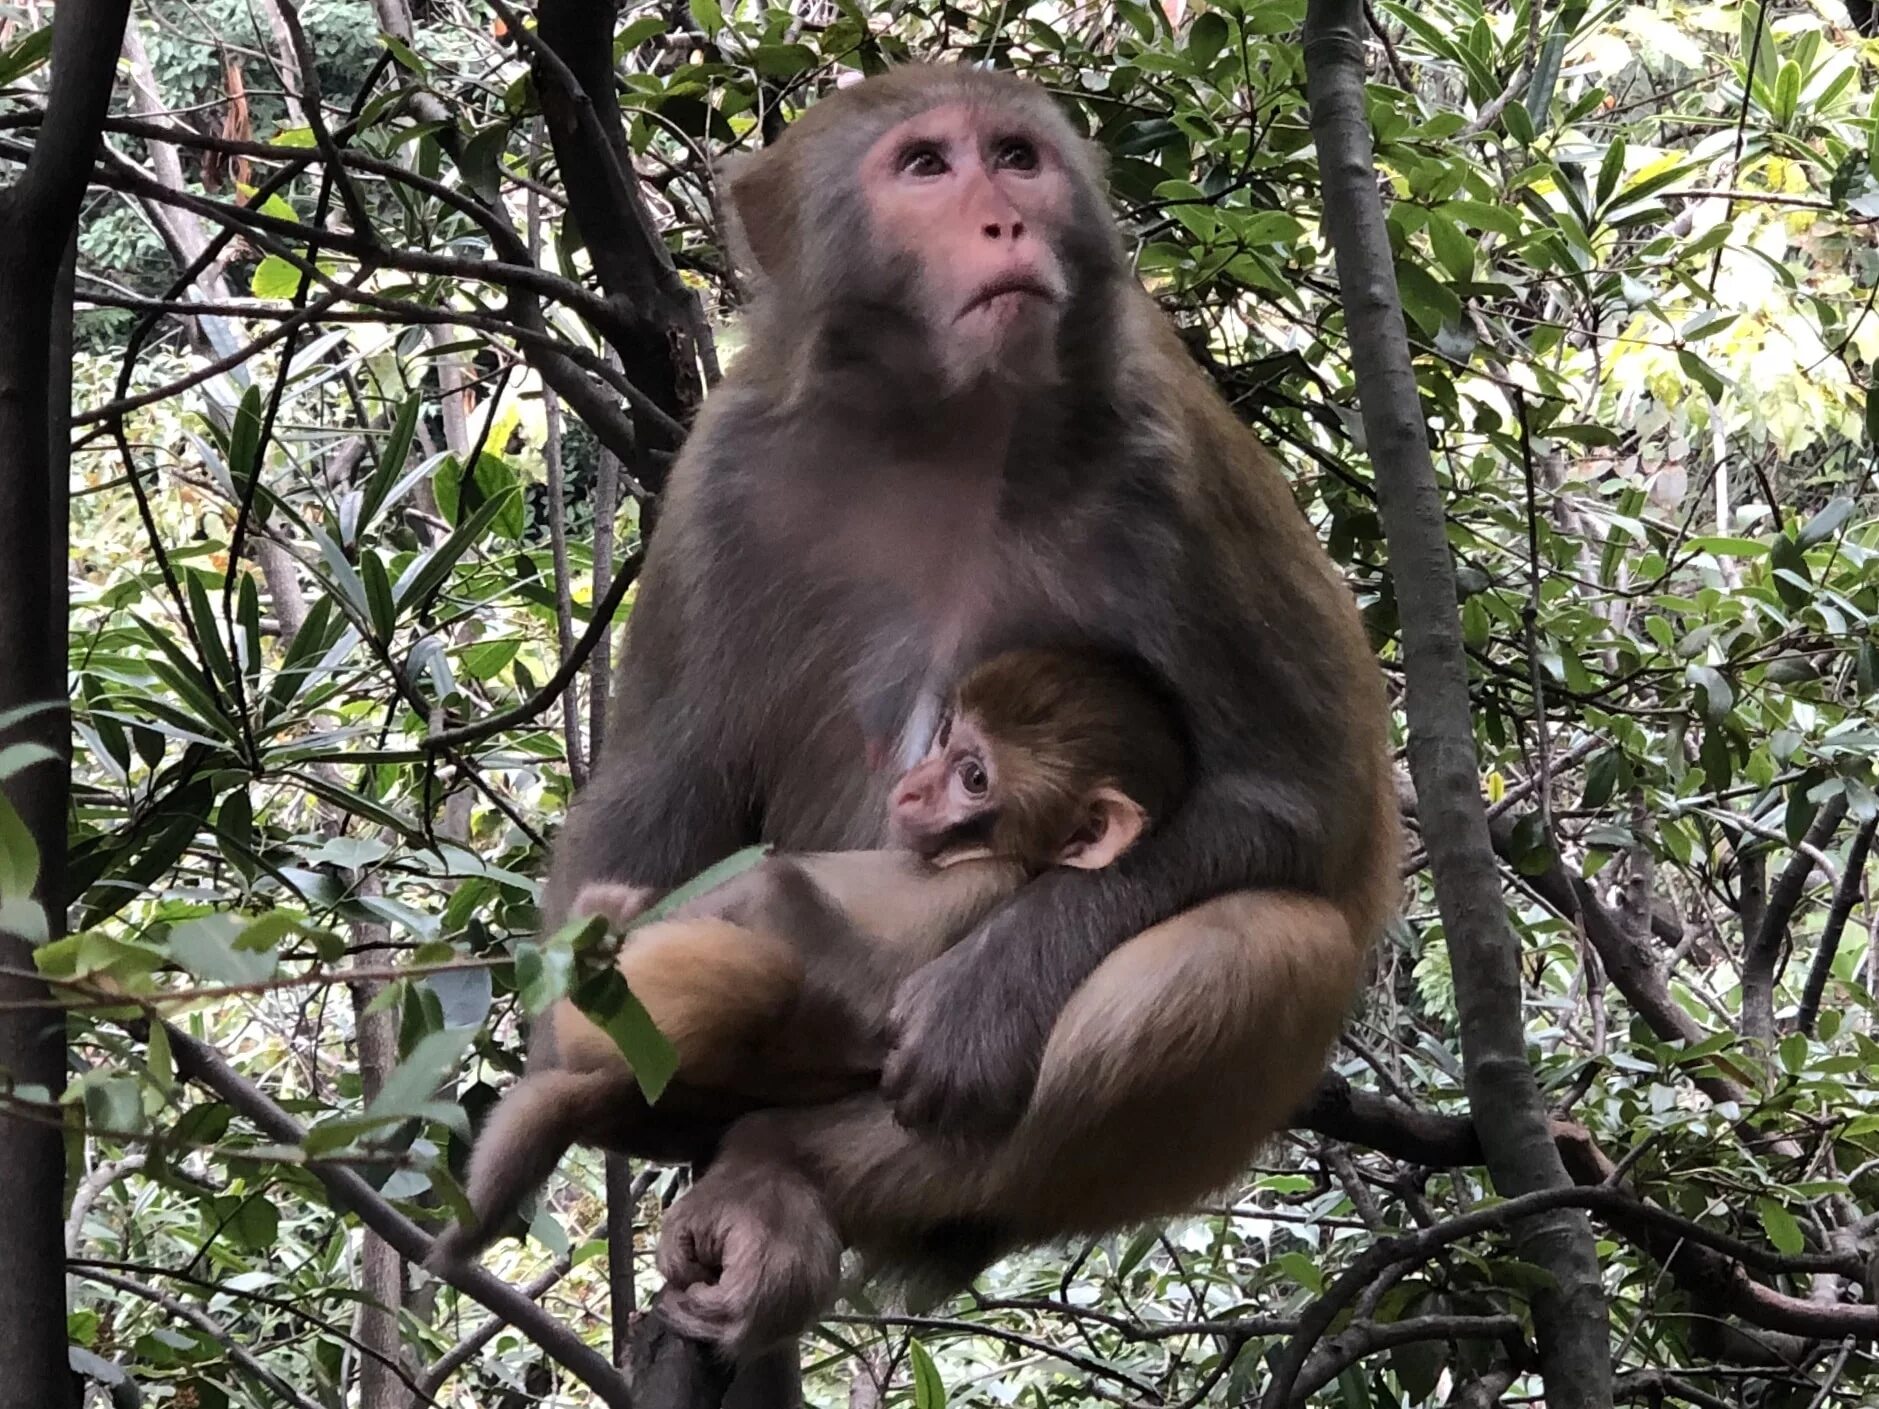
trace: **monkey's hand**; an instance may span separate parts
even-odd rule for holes
[[[660,893],[655,889],[614,882],[588,882],[576,895],[569,911],[576,918],[602,918],[615,930],[622,929],[641,914]]]
[[[1047,981],[1028,964],[994,948],[1003,936],[985,930],[918,970],[901,984],[889,1021],[890,1051],[883,1068],[882,1087],[899,1123],[908,1129],[993,1136],[1006,1133],[1017,1124],[1029,1102],[1051,1026],[1062,1002],[1041,989]]]

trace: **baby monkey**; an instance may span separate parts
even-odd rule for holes
[[[463,1261],[487,1244],[575,1142],[656,1159],[696,1159],[735,1115],[766,1106],[820,1104],[874,1086],[887,1053],[886,1024],[899,982],[962,939],[1029,877],[1057,865],[1106,868],[1179,803],[1190,771],[1186,739],[1172,701],[1137,661],[1090,649],[1011,650],[977,666],[956,686],[927,756],[900,779],[889,796],[892,849],[771,856],[625,939],[616,963],[630,988],[678,1054],[677,1071],[654,1113],[615,1043],[565,998],[535,1024],[528,1075],[500,1101],[471,1153],[467,1193],[476,1223],[454,1225],[437,1240],[432,1267]],[[624,927],[656,897],[644,888],[597,881],[578,892],[572,911]]]

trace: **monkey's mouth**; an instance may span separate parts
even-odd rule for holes
[[[1053,303],[1057,297],[1057,291],[1036,275],[1020,272],[1013,272],[990,280],[969,299],[960,313],[961,318],[981,309],[1014,307],[1031,298]]]

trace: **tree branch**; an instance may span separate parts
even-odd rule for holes
[[[1806,980],[1796,1019],[1796,1029],[1811,1036],[1844,929],[1863,886],[1864,874],[1879,818],[1872,818],[1862,824],[1855,836]]]
[[[452,1272],[446,1280],[518,1329],[593,1390],[610,1409],[632,1409],[633,1400],[623,1379],[608,1361],[521,1292],[477,1267]],[[306,1132],[285,1110],[229,1066],[217,1050],[166,1023],[166,1030],[180,1073],[210,1089],[272,1139],[288,1144],[302,1144]],[[350,1210],[409,1261],[420,1264],[430,1255],[432,1240],[423,1230],[384,1200],[356,1170],[339,1165],[317,1164],[308,1166],[340,1207]]]
[[[1495,1118],[1477,1126],[1490,1174],[1503,1193],[1531,1198],[1572,1193],[1526,1053],[1518,945],[1507,919],[1482,799],[1454,569],[1396,282],[1392,251],[1378,191],[1366,102],[1360,0],[1310,0],[1305,25],[1307,88],[1324,192],[1325,226],[1331,235],[1363,419],[1402,624],[1410,762],[1454,976],[1470,1107]],[[1532,1205],[1537,1216],[1519,1229],[1520,1254],[1549,1272],[1554,1282],[1535,1297],[1542,1376],[1551,1409],[1608,1409],[1611,1402],[1609,1332],[1594,1242],[1586,1219],[1560,1202]],[[1288,1348],[1265,1403],[1283,1406],[1310,1346]]]
[[[1774,1037],[1774,981],[1792,917],[1804,893],[1810,875],[1818,866],[1837,889],[1843,888],[1822,854],[1846,815],[1848,800],[1844,790],[1824,803],[1769,892],[1759,927],[1746,937],[1741,982],[1741,1024],[1744,1035],[1769,1043]]]

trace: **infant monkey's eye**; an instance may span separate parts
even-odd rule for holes
[[[968,795],[975,798],[984,796],[989,787],[989,778],[985,769],[978,759],[968,755],[960,761],[957,770],[957,776]]]

